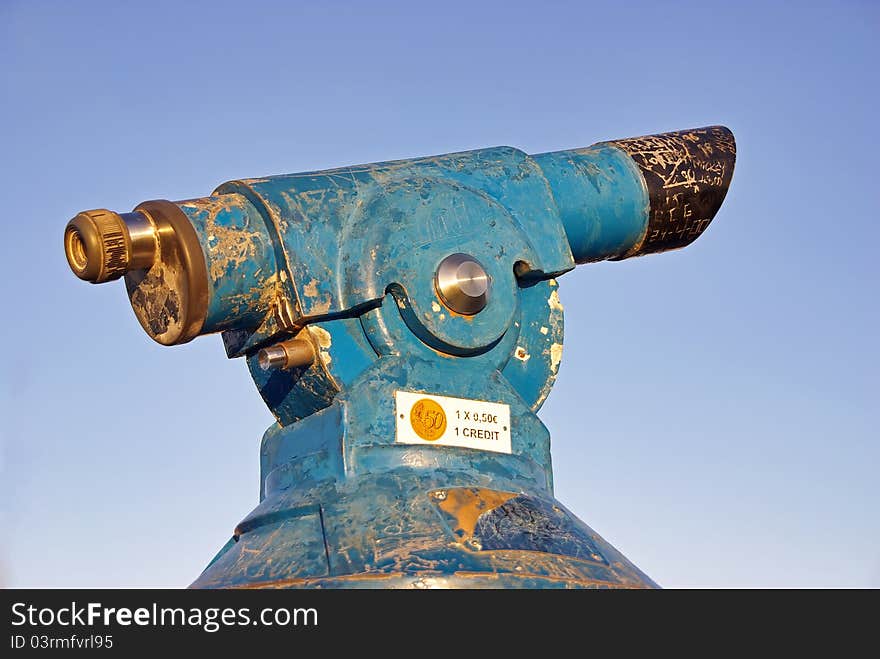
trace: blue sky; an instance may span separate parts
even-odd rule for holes
[[[738,162],[731,190],[714,223],[694,245],[678,252],[580,268],[559,280],[567,331],[560,377],[540,416],[552,432],[557,497],[663,586],[880,586],[880,444],[874,420],[878,409],[878,217],[876,173],[880,6],[872,2],[781,3],[777,2],[369,2],[80,2],[0,0],[0,173],[3,185],[2,298],[5,303],[0,391],[1,583],[12,586],[183,586],[191,582],[257,500],[259,439],[272,420],[240,360],[226,360],[219,337],[204,337],[182,347],[161,348],[140,331],[120,283],[91,287],[70,275],[60,244],[64,225],[77,211],[100,206],[126,212],[144,199],[201,197],[225,180],[502,145],[538,152],[589,145],[601,140],[722,123],[737,135]]]

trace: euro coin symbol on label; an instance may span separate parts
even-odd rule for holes
[[[412,407],[410,411],[410,423],[415,433],[421,438],[427,441],[434,441],[443,436],[447,426],[447,422],[445,413],[442,407],[436,402],[430,399],[425,398],[417,401]]]

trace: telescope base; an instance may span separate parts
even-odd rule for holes
[[[436,473],[431,484],[405,471],[360,477],[346,488],[326,487],[307,502],[294,490],[284,497],[266,499],[237,529],[234,536],[190,587],[201,588],[658,588],[657,584],[551,496],[476,486],[436,487]]]

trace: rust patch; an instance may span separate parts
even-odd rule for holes
[[[482,579],[494,578],[500,580],[503,574],[503,578],[536,578],[548,581],[563,583],[582,588],[625,589],[650,589],[649,586],[638,584],[622,583],[592,579],[577,578],[568,576],[558,576],[552,575],[523,573],[515,575],[508,573],[498,573],[494,575],[490,573],[471,571],[459,571],[454,573],[455,576],[477,580]]]
[[[308,316],[321,316],[330,313],[332,302],[331,296],[327,293],[320,294],[317,287],[318,280],[312,279],[303,289],[303,293],[304,303],[308,302]]]
[[[151,336],[160,341],[166,335],[176,336],[182,332],[183,326],[181,315],[182,304],[178,290],[177,278],[174,272],[166,272],[166,265],[160,261],[148,270],[134,271],[127,274],[126,284],[130,297],[131,305],[139,321]],[[167,281],[166,274],[171,281]]]
[[[316,298],[319,294],[317,289],[318,281],[313,278],[309,283],[304,286],[303,290],[304,296],[311,298]]]
[[[207,239],[209,267],[209,275],[212,281],[218,281],[233,271],[254,258],[256,253],[255,236],[251,231],[225,226],[217,222],[218,215],[231,209],[238,197],[222,196],[199,199],[197,203],[180,203],[181,207],[192,208],[205,213],[205,222],[204,229]]]
[[[282,290],[277,273],[274,273],[265,279],[260,285],[260,294],[255,306],[262,311],[272,309],[275,303],[276,298]]]
[[[651,589],[647,585],[636,583],[606,581],[602,580],[540,574],[520,573],[497,573],[459,570],[451,574],[394,572],[382,573],[361,573],[329,577],[289,578],[254,582],[223,587],[239,590],[287,589],[296,588],[352,588],[377,586],[381,584],[385,587],[402,587],[401,582],[407,582],[404,587],[415,588],[444,588],[456,587],[448,583],[450,579],[461,579],[464,583],[457,587],[468,587],[469,583],[502,589],[504,580],[524,581],[530,579],[566,584],[569,588],[598,589]]]
[[[209,222],[208,233],[208,245],[210,249],[210,264],[209,275],[213,281],[218,281],[253,258],[256,251],[254,244],[254,236],[250,233],[216,225],[211,227]]]
[[[316,353],[317,358],[311,368],[320,368],[323,375],[333,388],[337,391],[341,389],[330,370],[332,359],[331,351],[332,345],[332,336],[330,332],[318,325],[309,325],[304,330],[310,337]]]
[[[554,384],[561,360],[563,348],[563,324],[564,320],[563,307],[558,294],[558,285],[555,279],[547,281],[551,291],[548,297],[548,314],[545,321],[548,324],[540,326],[539,331],[542,336],[541,360],[548,365],[550,370],[546,379],[543,383],[535,400],[531,407],[532,411],[537,411],[549,394]]]
[[[550,348],[550,352],[551,368],[554,373],[558,371],[558,368],[561,361],[563,349],[563,343],[553,343]]]
[[[236,585],[229,588],[246,590],[255,589],[279,589],[311,587],[320,587],[323,582],[339,581],[343,583],[376,582],[390,581],[401,576],[413,576],[400,573],[359,573],[357,574],[345,575],[338,577],[287,578],[268,581],[262,581]]]
[[[330,365],[332,358],[330,352],[332,345],[332,336],[328,331],[321,327],[314,325],[307,326],[307,328],[319,350],[319,354],[322,362],[326,365]]]
[[[456,524],[452,531],[462,540],[466,541],[472,538],[478,520],[481,515],[502,505],[519,494],[517,493],[491,490],[484,488],[452,488],[447,490],[433,491],[431,496],[443,512],[452,517]]]

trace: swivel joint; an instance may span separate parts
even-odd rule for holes
[[[489,276],[481,264],[474,258],[465,254],[455,253],[444,259],[440,264],[435,276],[435,285],[440,298],[449,309],[463,315],[473,315],[480,312],[487,305],[490,283]]]

